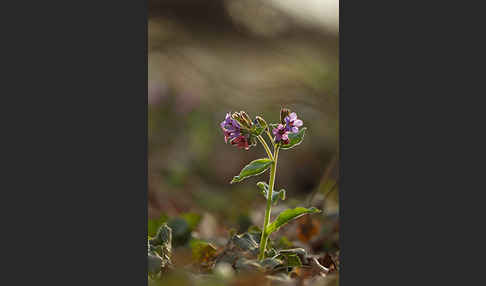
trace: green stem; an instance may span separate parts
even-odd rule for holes
[[[270,140],[273,146],[275,147],[275,142],[274,144],[273,138],[270,133],[268,127],[266,130],[266,133]]]
[[[278,155],[279,147],[277,144],[274,148],[274,162],[271,167],[269,185],[267,200],[267,204],[266,209],[264,223],[262,231],[262,234],[260,242],[260,251],[258,259],[263,261],[268,238],[268,234],[266,231],[270,218],[272,202],[272,195],[274,187],[276,171]]]
[[[266,142],[260,134],[259,136],[257,136],[258,139],[261,143],[265,149],[266,152],[268,156],[271,160],[274,160],[273,156]]]

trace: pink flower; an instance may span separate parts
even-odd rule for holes
[[[297,118],[297,116],[295,112],[293,112],[288,115],[290,116],[285,117],[285,121],[286,125],[285,127],[287,131],[294,133],[298,133],[299,131],[299,127],[301,127],[303,125],[303,121]]]

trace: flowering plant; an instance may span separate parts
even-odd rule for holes
[[[268,183],[264,182],[258,182],[257,186],[267,201],[264,221],[261,236],[258,260],[264,260],[266,253],[266,247],[269,235],[290,221],[306,214],[321,212],[313,207],[309,208],[299,207],[283,211],[274,221],[270,223],[271,207],[280,200],[285,200],[286,192],[284,189],[278,191],[274,191],[277,163],[279,150],[288,150],[302,143],[307,128],[303,126],[303,121],[297,117],[296,113],[292,112],[288,109],[282,108],[280,114],[280,122],[276,124],[268,124],[262,117],[258,116],[252,121],[246,112],[242,111],[233,113],[227,113],[225,119],[220,125],[223,131],[225,142],[243,149],[248,150],[259,142],[264,148],[268,157],[254,160],[244,167],[239,174],[232,179],[231,183],[239,182],[249,177],[263,174],[267,169],[271,169]],[[273,153],[263,136],[266,134],[273,148]]]

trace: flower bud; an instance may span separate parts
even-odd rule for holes
[[[290,110],[286,108],[284,108],[282,106],[280,114],[281,123],[284,124],[285,124],[285,118],[290,115]]]
[[[245,122],[249,127],[250,129],[253,124],[251,119],[245,111],[240,111],[240,114],[241,116]]]
[[[261,117],[260,116],[256,116],[255,119],[255,120],[261,127],[265,129],[266,127],[267,129],[268,125],[265,120]]]
[[[232,116],[241,126],[247,129],[251,129],[252,124],[251,120],[247,114],[243,111],[239,111],[241,112],[235,112]]]

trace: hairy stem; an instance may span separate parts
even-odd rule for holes
[[[259,136],[257,136],[258,139],[265,149],[266,152],[268,156],[271,160],[275,160],[274,159],[269,147],[268,146],[266,142],[260,134]]]
[[[273,138],[270,132],[269,133],[269,128],[267,128],[266,131],[267,136],[268,136],[273,146],[275,147],[275,142],[274,144]]]
[[[271,213],[272,199],[271,200],[274,187],[276,171],[278,155],[279,147],[277,144],[274,148],[274,161],[271,167],[269,183],[269,187],[267,197],[267,203],[264,222],[260,244],[260,250],[258,259],[263,261],[268,238],[268,234],[266,230],[269,223]]]

